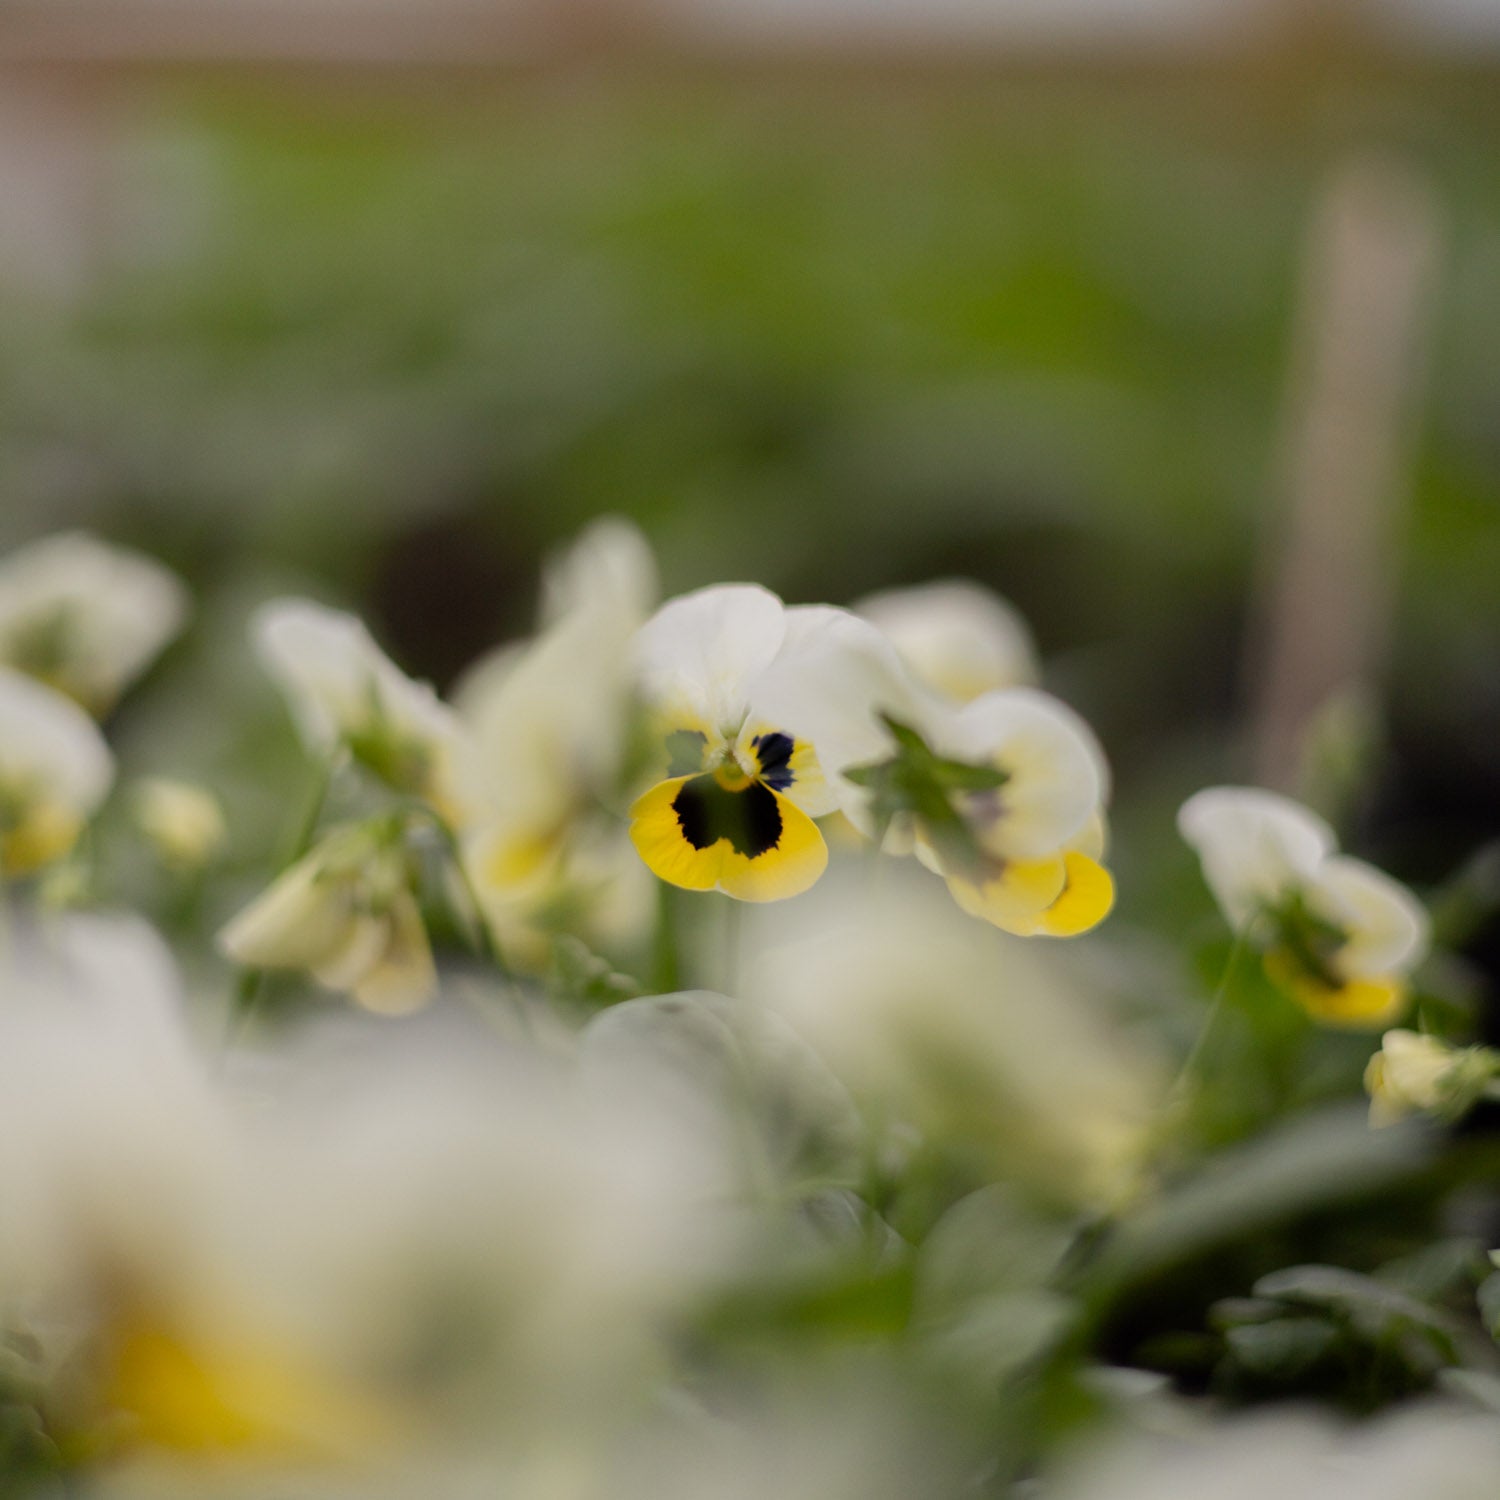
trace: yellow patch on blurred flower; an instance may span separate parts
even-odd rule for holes
[[[73,700],[11,669],[0,666],[0,876],[30,875],[65,856],[106,794],[114,776],[113,757],[91,718]]]
[[[1230,925],[1261,949],[1267,977],[1318,1021],[1334,1027],[1374,1030],[1400,1016],[1409,1001],[1408,976],[1427,951],[1428,927],[1426,912],[1408,889],[1370,864],[1338,853],[1333,832],[1323,820],[1293,800],[1256,788],[1216,787],[1197,793],[1184,804],[1177,818],[1182,837],[1199,852],[1206,879]]]

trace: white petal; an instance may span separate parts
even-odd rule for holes
[[[1264,906],[1305,885],[1321,862],[1337,845],[1326,822],[1293,800],[1262,789],[1243,787],[1212,787],[1194,794],[1180,808],[1177,821],[1180,834],[1199,854],[1207,883],[1232,926],[1243,927]]]
[[[18,672],[0,666],[0,785],[13,786],[22,794],[57,803],[85,818],[93,812],[105,797],[114,776],[113,756],[93,720],[70,698]]]
[[[855,612],[872,621],[887,635],[919,680],[957,702],[967,702],[989,690],[1032,684],[1038,676],[1035,646],[1029,629],[1021,615],[998,594],[970,580],[945,580],[915,587],[891,590],[871,595],[854,606]]]
[[[915,683],[892,646],[874,626],[847,611],[828,606],[804,606],[787,610],[787,637],[781,653],[752,688],[754,717],[812,744],[821,769],[845,812],[857,821],[865,818],[867,794],[842,779],[840,772],[860,764],[888,758],[892,752],[891,739],[879,716],[885,713],[924,732],[928,717],[941,707]]]
[[[603,602],[640,622],[653,609],[660,594],[655,560],[646,538],[632,522],[616,516],[607,516],[594,521],[562,556],[549,565],[543,578],[541,617],[543,628],[579,610],[596,608]]]
[[[1021,858],[1041,858],[1058,852],[1083,835],[1108,794],[1108,771],[1101,748],[1085,721],[1060,701],[1034,689],[1008,689],[985,694],[949,716],[937,736],[935,748],[960,759],[999,766],[1010,775],[999,794],[1003,812],[994,832],[998,852]]]
[[[251,967],[314,969],[331,962],[348,947],[357,923],[349,883],[327,876],[323,854],[317,849],[284,872],[221,930],[217,941],[221,951],[237,963]]]
[[[685,713],[729,737],[737,733],[746,714],[748,685],[770,665],[782,645],[786,627],[785,608],[775,595],[757,585],[717,585],[668,600],[642,628],[635,639],[636,664],[646,701],[669,711]]]
[[[1338,967],[1350,978],[1409,972],[1427,952],[1430,925],[1424,907],[1406,887],[1371,864],[1351,857],[1335,855],[1323,860],[1308,887],[1308,897],[1314,907],[1346,930],[1350,937],[1337,956]]]

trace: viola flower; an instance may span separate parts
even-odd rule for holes
[[[1261,950],[1267,976],[1317,1020],[1336,1026],[1373,1029],[1387,1024],[1406,1008],[1409,974],[1428,950],[1428,922],[1424,909],[1407,888],[1366,862],[1337,853],[1336,836],[1323,820],[1291,799],[1256,788],[1213,787],[1193,795],[1178,812],[1178,827],[1184,839],[1199,852],[1206,880],[1228,922]]]
[[[896,855],[911,852],[942,877],[963,910],[1018,935],[1073,936],[1096,926],[1113,906],[1113,882],[1101,863],[1105,841],[1103,810],[1109,782],[1104,756],[1086,723],[1059,701],[1032,688],[988,692],[960,707],[940,699],[914,679],[890,642],[865,620],[819,611],[801,626],[798,652],[787,670],[772,674],[763,698],[768,708],[802,725],[815,741],[841,808],[856,827]]]
[[[472,752],[459,719],[428,684],[409,679],[379,648],[362,622],[354,616],[301,599],[278,599],[259,608],[252,622],[252,637],[264,666],[285,696],[302,740],[315,755],[330,756],[344,751],[394,790],[425,799],[454,823],[467,819],[472,801]]]
[[[1457,1048],[1439,1038],[1402,1029],[1391,1029],[1383,1035],[1381,1049],[1371,1057],[1363,1079],[1370,1098],[1370,1126],[1385,1127],[1421,1112],[1452,1120],[1460,1119],[1483,1097],[1491,1080],[1500,1072],[1500,1054],[1484,1047]]]
[[[0,562],[0,661],[65,693],[100,718],[178,632],[189,609],[186,588],[166,567],[139,553],[109,545],[80,531],[49,536],[19,549]]]
[[[756,585],[725,585],[707,588],[669,601],[643,627],[636,642],[640,689],[648,713],[662,779],[631,806],[631,837],[645,864],[663,881],[689,890],[718,890],[743,901],[768,901],[797,895],[811,886],[827,867],[827,846],[813,819],[834,810],[837,800],[819,768],[813,744],[791,724],[767,714],[756,700],[760,685],[796,651],[807,616]]]
[[[145,777],[134,784],[131,808],[135,823],[163,863],[176,870],[190,871],[200,869],[222,850],[228,836],[222,808],[213,793],[199,785],[167,777]]]
[[[219,947],[232,960],[247,967],[308,971],[324,987],[349,994],[363,1008],[382,1014],[401,1014],[423,1008],[436,994],[437,978],[431,949],[413,886],[414,879],[400,825],[389,818],[335,829],[236,916],[219,934]]]
[[[19,672],[0,666],[0,878],[31,874],[67,854],[108,791],[114,776],[113,758],[95,723],[73,700]]]
[[[953,579],[875,593],[853,605],[854,612],[877,626],[890,641],[908,668],[922,684],[954,703],[964,703],[995,689],[1034,685],[1040,676],[1034,639],[1021,614],[997,593],[971,580]]]

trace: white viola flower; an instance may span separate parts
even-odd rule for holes
[[[1039,677],[1036,648],[1029,628],[1019,612],[997,593],[971,580],[952,579],[874,593],[852,605],[854,612],[876,625],[890,640],[908,667],[925,686],[956,703],[964,703],[995,689],[1034,685]]]
[[[1395,1028],[1384,1033],[1381,1049],[1372,1056],[1364,1074],[1365,1088],[1370,1097],[1370,1126],[1381,1128],[1422,1112],[1457,1120],[1483,1097],[1490,1082],[1500,1073],[1500,1054],[1486,1047],[1458,1048],[1437,1037]]]
[[[768,713],[759,695],[772,673],[782,674],[800,647],[802,611],[787,609],[775,595],[755,585],[722,585],[669,600],[643,627],[635,643],[638,678],[662,779],[633,804],[631,836],[644,862],[660,879],[690,890],[720,890],[741,900],[766,901],[797,895],[815,882],[827,866],[827,847],[813,819],[834,810],[838,800],[820,769],[815,744],[799,727]]]
[[[459,718],[428,684],[408,678],[378,646],[365,626],[356,616],[302,599],[278,599],[261,606],[252,620],[251,635],[264,667],[283,692],[303,741],[313,753],[326,756],[345,751],[398,791],[426,799],[451,822],[467,821],[473,804],[473,750]]]
[[[27,875],[67,854],[109,790],[114,774],[113,756],[94,722],[73,700],[19,672],[0,666],[0,876]]]
[[[222,807],[213,793],[203,786],[168,777],[146,777],[136,782],[132,790],[131,809],[136,824],[164,864],[179,870],[197,870],[221,852],[228,837]]]
[[[940,699],[914,680],[893,647],[870,623],[836,611],[796,611],[798,646],[769,677],[762,694],[765,709],[810,734],[843,811],[862,832],[879,835],[890,853],[915,852],[943,877],[964,909],[1015,934],[1069,936],[1086,931],[1105,916],[1113,904],[1113,882],[1102,865],[1108,772],[1101,748],[1083,720],[1055,698],[1030,688],[998,689],[959,707]]]
[[[181,628],[189,609],[186,587],[170,570],[142,554],[107,544],[81,531],[52,535],[18,549],[0,562],[0,661],[67,693],[97,717],[105,713]]]
[[[1257,788],[1211,787],[1192,796],[1178,812],[1179,832],[1200,855],[1206,880],[1228,922],[1262,951],[1267,975],[1318,1021],[1363,1029],[1383,1026],[1403,1011],[1408,999],[1408,976],[1428,951],[1429,925],[1424,907],[1406,887],[1367,862],[1339,854],[1333,832],[1324,821],[1291,799]]]
[[[929,1142],[981,1162],[996,1179],[1013,1179],[1072,1205],[1117,1206],[1140,1188],[1167,1078],[1158,1061],[1124,1033],[1079,985],[1055,953],[967,920],[937,886],[907,864],[894,866],[875,890],[852,869],[831,874],[797,914],[778,919],[773,942],[750,945],[745,996],[776,1011],[817,1052],[857,1099],[870,1105],[873,1117],[917,1128]]]
[[[304,970],[328,988],[348,994],[365,1009],[384,1014],[402,1014],[424,1007],[436,994],[437,978],[432,953],[414,889],[409,857],[397,831],[383,823],[336,828],[278,878],[219,933],[219,946],[228,957],[245,967]]]

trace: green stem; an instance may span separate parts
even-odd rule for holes
[[[1234,940],[1218,985],[1212,998],[1207,1015],[1191,1048],[1166,1096],[1169,1109],[1179,1104],[1187,1097],[1208,1042],[1224,1009],[1224,1003],[1235,971],[1247,947],[1253,921],[1241,929]]]
[[[727,995],[738,997],[741,981],[742,918],[741,903],[733,897],[725,896],[726,905],[723,936],[723,963],[722,984],[723,992]]]
[[[675,888],[664,881],[658,881],[658,908],[653,970],[653,983],[656,994],[674,993],[681,988],[681,958],[678,925],[679,903],[675,895]]]
[[[507,981],[513,982],[513,975],[493,930],[469,873],[457,832],[439,812],[426,803],[415,802],[408,805],[408,810],[425,819],[437,834],[460,885],[468,910],[464,915],[464,924],[468,929],[468,938],[476,953],[494,966]]]

